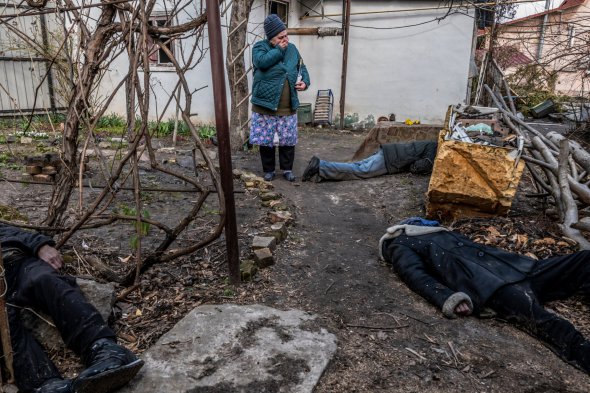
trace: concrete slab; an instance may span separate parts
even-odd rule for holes
[[[237,392],[245,393],[280,392],[299,393],[312,392],[337,348],[335,336],[319,326],[314,315],[298,310],[283,311],[260,305],[247,305],[224,304],[201,306],[193,310],[170,331],[159,339],[157,343],[141,356],[146,363],[138,375],[121,393],[190,392],[224,393]]]

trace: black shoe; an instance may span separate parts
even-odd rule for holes
[[[302,176],[302,181],[309,181],[314,175],[319,174],[319,170],[320,162],[319,158],[315,156],[314,155],[311,159]]]
[[[294,182],[296,179],[297,178],[293,175],[292,171],[287,171],[283,173],[283,177],[288,181],[290,182]]]
[[[275,176],[275,173],[273,172],[268,172],[266,173],[265,173],[263,178],[264,178],[265,181],[269,181],[269,182],[273,180]]]
[[[137,373],[144,364],[142,360],[137,358],[131,351],[117,344],[112,340],[104,338],[98,340],[93,343],[85,357],[85,362],[88,366],[73,382],[74,393],[106,393],[111,392],[121,387],[129,382]]]
[[[72,381],[68,379],[53,378],[46,381],[39,387],[33,390],[33,393],[73,393],[72,385]]]

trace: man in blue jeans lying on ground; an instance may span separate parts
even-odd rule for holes
[[[87,301],[73,278],[57,273],[63,262],[60,253],[54,248],[55,242],[49,237],[0,223],[0,239],[1,253],[5,268],[6,292],[6,300],[13,355],[13,362],[16,384],[20,392],[49,393],[107,393],[117,389],[131,380],[142,366],[143,362],[127,349],[116,343],[116,335],[107,325],[97,310]],[[81,357],[87,368],[80,373],[74,381],[62,377],[41,346],[24,327],[20,319],[20,310],[28,308],[45,313],[50,316],[67,346]]]
[[[443,314],[449,318],[474,314],[480,316],[485,307],[491,309],[501,318],[516,325],[542,342],[565,361],[590,374],[590,342],[583,337],[570,322],[542,307],[545,302],[565,299],[577,293],[586,296],[590,295],[590,250],[536,261],[531,258],[473,242],[466,237],[439,226],[437,222],[416,218],[411,218],[387,229],[379,244],[379,251],[384,260],[392,265],[396,273],[411,289],[442,310]]]
[[[321,160],[317,157],[313,156],[303,174],[302,181],[308,181],[314,178],[318,181],[325,180],[343,180],[364,179],[389,174],[399,173],[409,171],[415,174],[427,174],[432,171],[438,143],[429,141],[417,141],[413,142],[383,144],[376,153],[358,162],[334,162]]]

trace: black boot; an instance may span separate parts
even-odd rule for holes
[[[313,156],[305,170],[302,176],[302,181],[309,181],[314,175],[319,174],[319,170],[320,162],[319,158],[315,156]]]
[[[88,366],[74,381],[73,385],[75,393],[106,393],[111,392],[128,383],[137,373],[143,365],[145,363],[136,357],[132,352],[110,339],[103,338],[95,341],[85,355],[84,360]]]
[[[39,387],[33,390],[33,393],[73,393],[72,386],[72,381],[68,379],[53,378],[46,381]]]

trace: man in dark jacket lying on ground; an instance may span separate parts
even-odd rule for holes
[[[590,342],[583,337],[570,322],[545,309],[542,305],[546,302],[570,297],[577,292],[590,296],[590,252],[584,251],[537,261],[527,257],[472,242],[466,237],[438,226],[421,226],[424,221],[414,219],[389,228],[380,241],[379,247],[382,257],[391,264],[398,275],[411,289],[441,309],[446,317],[453,318],[472,314],[479,315],[484,307],[489,307],[502,318],[516,325],[543,342],[564,360],[590,374]],[[409,226],[407,222],[420,224]]]
[[[55,243],[50,237],[22,230],[8,225],[0,224],[0,242],[7,286],[6,299],[13,354],[13,365],[17,387],[23,392],[102,393],[110,392],[130,381],[144,363],[127,349],[117,344],[115,334],[107,325],[97,310],[87,302],[73,278],[61,275],[57,271],[62,265],[62,257],[54,247]],[[81,357],[87,367],[74,381],[62,379],[55,366],[47,356],[40,345],[22,325],[19,316],[20,310],[26,307],[45,313],[52,318],[66,345]]]
[[[409,171],[415,174],[427,174],[431,172],[436,154],[437,143],[428,141],[417,141],[415,142],[383,144],[377,152],[365,159],[357,162],[334,162],[321,160],[317,157],[313,156],[303,174],[302,181],[307,181],[316,176],[321,180],[349,180],[370,178],[387,174],[392,174]]]

